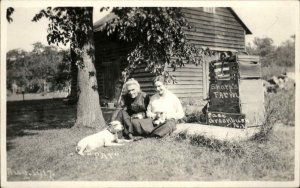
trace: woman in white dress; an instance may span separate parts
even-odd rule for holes
[[[154,119],[157,117],[157,114],[162,114],[166,120],[163,124],[156,126],[154,124],[154,129],[150,135],[155,136],[162,137],[173,132],[176,128],[177,119],[178,120],[184,117],[184,114],[181,103],[177,96],[175,95],[166,88],[163,76],[157,76],[153,81],[154,86],[157,92],[155,95],[151,96],[149,104],[147,108],[147,117]]]
[[[146,111],[147,119],[135,120],[132,121],[134,129],[134,135],[146,136],[155,137],[163,137],[173,132],[176,128],[177,119],[178,120],[184,117],[184,114],[181,103],[177,97],[177,96],[172,93],[166,88],[163,76],[158,76],[153,80],[153,84],[155,88],[157,93],[150,97],[150,101]],[[162,116],[165,121],[158,124],[154,121],[159,117],[157,116]]]

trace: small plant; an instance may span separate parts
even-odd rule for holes
[[[187,133],[187,130],[183,130],[185,131],[180,132],[177,134],[173,135],[173,137],[174,137],[176,141],[180,141],[187,140],[189,137]]]
[[[203,105],[201,102],[202,101],[196,100],[190,98],[181,101],[185,112],[185,116],[182,120],[186,123],[206,123],[206,118],[202,111],[204,103]]]
[[[186,114],[186,115],[183,119],[184,122],[187,123],[206,123],[206,119],[205,115],[201,112],[194,112],[190,114]]]
[[[195,106],[199,107],[205,105],[203,104],[207,102],[203,101],[202,101],[198,99],[192,98],[184,98],[180,100],[182,101],[181,102],[183,106]]]
[[[255,141],[262,142],[268,140],[268,137],[271,132],[276,121],[276,110],[278,110],[279,106],[274,106],[272,103],[272,99],[270,98],[266,98],[265,109],[265,119],[263,124],[259,126],[261,127],[260,128],[259,132],[254,135],[254,136],[250,139]]]
[[[191,144],[203,147],[206,147],[212,150],[217,152],[224,153],[229,156],[234,157],[240,157],[245,153],[244,148],[242,145],[236,142],[221,141],[213,138],[208,138],[204,136],[197,135],[193,135],[195,136],[190,137]]]

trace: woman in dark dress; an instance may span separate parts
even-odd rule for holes
[[[141,91],[139,83],[135,80],[133,79],[129,79],[125,84],[125,93],[126,93],[122,98],[121,104],[120,105],[123,109],[119,111],[115,119],[113,119],[119,121],[123,124],[124,128],[123,134],[129,138],[129,139],[133,139],[133,135],[139,132],[139,130],[134,130],[134,128],[132,124],[134,121],[137,121],[146,117],[146,113],[147,107],[149,103],[149,96],[145,93]]]

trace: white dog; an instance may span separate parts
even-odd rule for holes
[[[81,155],[84,155],[84,153],[88,153],[100,147],[105,146],[120,146],[124,145],[122,143],[128,142],[132,142],[130,140],[118,139],[117,133],[123,130],[124,128],[122,124],[118,121],[111,121],[113,122],[109,123],[109,127],[95,134],[86,137],[79,141],[76,148],[76,152]]]

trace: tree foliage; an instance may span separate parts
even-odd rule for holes
[[[44,17],[50,20],[48,27],[48,31],[47,40],[49,44],[57,44],[61,43],[65,45],[70,44],[70,49],[72,53],[72,64],[75,62],[79,69],[76,70],[78,74],[77,85],[78,90],[77,115],[75,127],[79,127],[83,126],[95,128],[105,128],[105,123],[100,106],[96,73],[95,64],[95,50],[94,43],[93,20],[93,7],[49,7],[40,11],[33,19],[33,21],[37,21]]]
[[[63,50],[59,50],[54,46],[46,46],[39,42],[33,43],[33,50],[29,52],[19,49],[10,50],[7,54],[7,85],[9,88],[11,84],[15,81],[17,85],[24,87],[27,92],[35,92],[40,91],[42,87],[44,82],[51,82],[55,89],[62,89],[67,83],[70,79],[70,67],[69,52]]]
[[[105,126],[105,121],[103,117],[100,105],[97,82],[96,72],[94,64],[95,60],[94,48],[93,17],[93,7],[50,7],[41,10],[38,14],[36,14],[32,20],[36,22],[44,17],[49,20],[47,40],[49,44],[62,44],[67,45],[69,42],[72,55],[72,65],[74,61],[80,69],[77,69],[78,77],[77,83],[79,95],[77,105],[77,115],[75,127],[79,127],[83,126],[95,128],[100,128]]]
[[[178,67],[184,66],[184,62],[188,63],[201,64],[202,58],[204,54],[209,53],[209,50],[202,49],[198,49],[188,42],[187,38],[184,31],[192,27],[185,18],[180,8],[168,7],[137,7],[139,8],[131,7],[118,7],[111,10],[117,17],[106,24],[104,28],[108,35],[116,34],[120,40],[136,43],[135,48],[128,54],[127,59],[129,65],[125,70],[123,77],[126,79],[132,71],[135,69],[138,64],[145,63],[147,65],[146,69],[156,74],[166,76],[168,81],[174,80],[174,77],[165,70],[165,65],[170,63],[174,70]]]
[[[279,66],[286,66],[293,67],[295,63],[295,39],[294,35],[290,38],[292,39],[287,40],[280,45],[279,46],[275,46],[272,39],[270,38],[254,38],[253,45],[254,43],[253,47],[251,44],[247,44],[246,49],[248,53],[252,55],[256,55],[260,56],[261,62],[264,67],[276,65]]]
[[[278,65],[285,66],[289,66],[291,67],[295,65],[295,39],[292,35],[291,39],[284,42],[278,47],[276,48],[275,55],[276,60]]]
[[[66,45],[70,43],[70,48],[76,53],[79,58],[76,64],[81,68],[85,67],[81,57],[83,52],[82,49],[84,45],[88,39],[88,33],[93,31],[93,27],[90,23],[92,19],[91,13],[94,9],[91,7],[59,7],[51,8],[53,7],[48,7],[42,10],[37,14],[34,17],[32,21],[37,21],[44,17],[50,20],[48,27],[48,31],[47,40],[49,44],[61,44]],[[88,52],[91,55],[95,52],[92,50]]]

